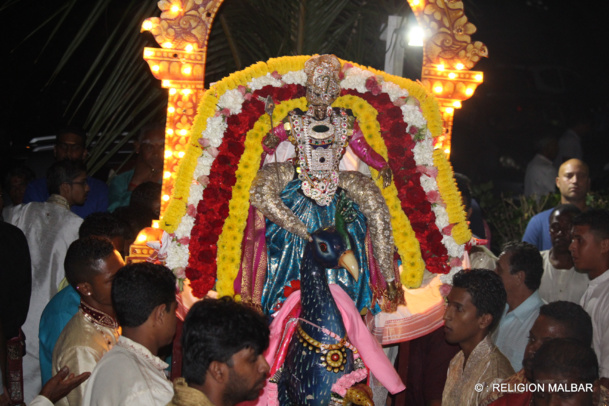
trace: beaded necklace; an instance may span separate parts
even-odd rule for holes
[[[296,149],[301,170],[299,178],[302,182],[301,188],[306,196],[312,198],[319,206],[326,206],[331,204],[334,195],[338,187],[339,163],[349,142],[350,137],[349,124],[349,117],[344,109],[340,109],[337,115],[331,107],[328,107],[326,118],[322,120],[316,120],[313,116],[313,112],[311,108],[303,115],[292,111],[289,118],[293,135],[296,142]]]

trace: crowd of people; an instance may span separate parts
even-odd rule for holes
[[[181,377],[172,382],[168,378],[169,363],[164,348],[173,344],[177,325],[176,278],[167,267],[149,262],[125,264],[126,255],[138,232],[158,216],[163,159],[163,131],[159,126],[145,127],[135,145],[138,159],[133,167],[106,183],[87,176],[84,133],[71,129],[57,134],[55,160],[45,178],[37,179],[25,167],[9,172],[10,205],[2,212],[4,221],[0,221],[0,244],[5,260],[0,276],[0,355],[2,391],[0,404],[95,406],[130,405],[221,406],[256,400],[268,378],[269,366],[263,354],[269,345],[268,319],[256,311],[227,298],[200,300],[187,312],[181,333]],[[497,258],[488,249],[472,250],[473,269],[459,271],[447,296],[443,327],[410,343],[410,369],[402,379],[409,384],[400,404],[396,397],[387,400],[393,405],[502,405],[555,404],[557,399],[585,406],[608,398],[609,376],[609,212],[588,207],[585,200],[590,184],[588,165],[579,159],[568,159],[558,167],[554,182],[562,197],[559,205],[532,218],[521,242],[508,243]],[[461,186],[468,216],[473,213],[471,195]],[[477,234],[489,232],[481,221]]]

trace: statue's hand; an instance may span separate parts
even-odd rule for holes
[[[383,181],[383,188],[386,188],[391,184],[392,180],[392,172],[388,164],[386,164],[380,171],[377,179],[381,177],[382,177]]]
[[[398,291],[396,285],[395,280],[394,280],[387,283],[387,294],[388,298],[391,302],[395,302],[397,298]]]
[[[280,138],[272,133],[268,133],[263,140],[263,145],[267,147],[269,149],[275,149],[280,142]]]

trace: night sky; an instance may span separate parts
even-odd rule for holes
[[[497,157],[507,154],[520,164],[529,160],[534,152],[534,140],[548,133],[561,134],[565,114],[571,109],[580,108],[596,112],[597,131],[583,142],[587,157],[596,169],[603,164],[604,154],[592,152],[602,150],[593,146],[604,141],[607,130],[603,119],[606,106],[607,81],[603,62],[608,35],[604,24],[609,12],[609,2],[577,2],[558,0],[475,0],[466,2],[466,16],[479,28],[472,38],[487,44],[490,58],[479,62],[474,69],[485,72],[485,84],[481,85],[472,99],[463,103],[463,109],[456,112],[452,159],[456,169],[476,178],[489,165],[496,165]],[[30,40],[22,41],[36,25],[65,2],[58,0],[15,0],[16,6],[0,10],[0,20],[4,28],[2,65],[3,93],[0,117],[3,125],[0,129],[3,167],[14,157],[10,145],[23,145],[32,137],[53,133],[66,122],[63,113],[76,84],[73,80],[86,66],[96,46],[104,42],[104,26],[90,45],[92,50],[79,52],[68,69],[49,86],[44,88],[61,55],[56,41],[43,51],[44,39],[50,35],[52,27],[45,28]],[[533,71],[548,75],[558,72],[567,79],[562,92],[539,91]],[[68,38],[75,31],[68,28],[61,36]]]

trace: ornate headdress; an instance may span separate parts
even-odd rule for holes
[[[306,61],[304,70],[307,76],[307,99],[309,103],[317,105],[321,104],[328,105],[332,103],[338,96],[340,92],[339,77],[341,66],[340,62],[336,56],[332,55],[322,55],[313,57]]]

